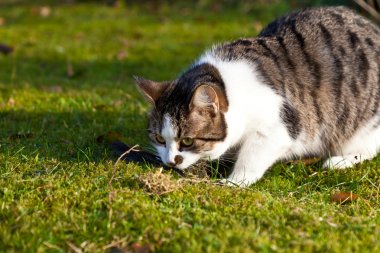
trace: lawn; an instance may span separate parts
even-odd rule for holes
[[[254,4],[231,4],[231,0],[218,4],[211,1],[200,1],[192,6],[181,0],[174,5],[153,3],[140,5],[120,3],[117,7],[86,1],[73,4],[33,3],[38,1],[3,0],[0,4],[0,43],[12,46],[15,50],[7,55],[0,54],[0,252],[200,252],[380,252],[380,157],[344,171],[324,171],[319,161],[308,165],[302,162],[277,163],[257,184],[245,189],[216,185],[214,178],[179,177],[176,173],[163,171],[148,164],[117,162],[109,148],[108,141],[119,139],[133,145],[148,146],[146,129],[149,106],[134,86],[132,76],[138,75],[157,80],[173,79],[205,49],[218,42],[256,35],[262,27],[277,16],[296,7],[288,1],[258,1]],[[358,197],[340,204],[330,198],[337,192],[353,193]]]

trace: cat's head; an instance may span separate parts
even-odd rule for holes
[[[227,134],[227,126],[224,115],[228,108],[228,103],[224,88],[224,83],[219,73],[216,68],[208,64],[202,64],[193,67],[182,75],[179,79],[171,82],[156,82],[140,78],[136,78],[136,83],[149,102],[153,105],[149,118],[149,136],[159,155],[162,161],[169,166],[183,169],[188,167],[200,159],[216,159],[225,152],[227,148],[224,142]]]

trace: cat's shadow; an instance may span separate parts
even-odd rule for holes
[[[141,143],[141,140],[146,139],[146,134],[140,125],[144,122],[137,122],[136,125],[132,124],[125,124],[116,113],[83,111],[61,112],[33,112],[21,110],[0,111],[0,152],[5,158],[14,156],[20,157],[24,160],[32,159],[36,157],[46,160],[54,160],[62,162],[75,162],[79,161],[92,162],[98,162],[111,157],[107,143],[100,142],[98,137],[110,130],[116,131],[122,133],[130,137],[131,142]],[[130,122],[138,119],[132,116],[128,119],[124,120]],[[120,123],[110,124],[106,122],[118,122]]]

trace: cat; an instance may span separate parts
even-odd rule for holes
[[[272,164],[280,160],[309,156],[319,156],[327,158],[324,164],[325,168],[345,168],[378,155],[380,144],[380,29],[368,20],[345,7],[317,7],[293,12],[272,22],[255,38],[245,38],[215,46],[206,52],[186,71],[173,81],[157,82],[135,77],[137,85],[153,107],[149,117],[149,136],[163,162],[169,166],[184,169],[201,159],[217,159],[234,148],[238,150],[236,161],[227,181],[234,185],[248,186],[259,180]]]

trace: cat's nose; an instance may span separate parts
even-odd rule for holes
[[[183,157],[179,155],[176,155],[174,159],[174,162],[169,162],[166,164],[170,167],[174,167],[182,163],[183,161]]]
[[[183,157],[179,155],[176,155],[175,157],[175,161],[176,165],[178,165],[182,163],[183,161]]]

